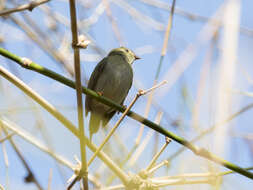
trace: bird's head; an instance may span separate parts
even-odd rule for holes
[[[132,50],[129,49],[124,47],[119,47],[121,48],[116,48],[110,51],[109,55],[107,56],[114,55],[118,55],[123,56],[126,61],[130,64],[131,64],[136,60],[141,58],[136,55],[135,54]]]

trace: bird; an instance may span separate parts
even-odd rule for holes
[[[100,95],[110,99],[116,103],[123,105],[123,103],[132,85],[133,79],[133,72],[132,65],[134,61],[140,59],[133,51],[125,47],[120,47],[111,50],[108,55],[104,58],[97,64],[90,77],[88,84],[88,88],[96,92]],[[87,118],[89,111],[90,113],[89,129],[90,137],[90,142],[92,139],[92,135],[96,133],[99,129],[102,124],[104,128],[116,112],[116,110],[104,104],[99,102],[91,97],[92,96],[87,95],[85,101],[85,114]]]

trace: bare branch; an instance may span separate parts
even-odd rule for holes
[[[89,189],[88,184],[88,172],[87,168],[86,151],[85,131],[84,128],[83,108],[82,93],[81,73],[80,64],[80,54],[79,50],[76,46],[78,45],[78,31],[77,26],[76,5],[76,1],[75,0],[71,0],[69,1],[71,25],[72,37],[72,46],[74,50],[74,58],[75,72],[76,92],[77,101],[78,121],[79,134],[80,144],[81,159],[82,161],[81,168],[78,177],[80,180],[83,176],[83,188],[84,190],[88,190]],[[71,185],[73,184],[74,185],[72,182]],[[68,189],[70,189],[69,186]]]
[[[18,6],[19,7],[8,9],[6,9],[2,11],[0,11],[0,16],[4,16],[12,13],[19,12],[26,10],[32,11],[34,8],[42,4],[44,4],[50,1],[51,0],[40,0],[36,1],[31,1],[30,3]]]

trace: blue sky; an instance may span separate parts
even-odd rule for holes
[[[135,82],[125,102],[127,106],[135,95],[140,86],[145,89],[150,88],[153,84],[159,60],[164,36],[164,30],[158,30],[141,20],[135,19],[123,8],[117,3],[111,2],[110,7],[114,18],[118,26],[124,45],[134,50],[142,59],[133,65]],[[191,108],[187,105],[194,105],[201,72],[207,52],[210,46],[209,42],[197,50],[197,54],[189,67],[166,94],[159,98],[159,89],[156,90],[154,98],[159,105],[170,117],[165,114],[160,124],[168,130],[188,139],[192,139],[199,133],[190,127],[192,115]],[[52,104],[56,106],[66,117],[76,124],[77,120],[75,91],[59,83],[33,72],[22,68],[5,58],[0,57],[0,64],[12,72],[18,73],[22,76],[22,80]],[[0,45],[12,52],[22,57],[27,57],[39,64],[66,76],[71,77],[58,65],[60,64],[49,56],[8,18],[1,20],[0,36],[6,40]],[[43,137],[36,129],[35,113],[30,109],[31,105],[21,91],[1,77],[0,84],[0,113],[14,122],[43,142]],[[89,28],[79,28],[80,33],[87,32],[104,52],[101,56],[90,46],[85,50],[81,50],[83,76],[88,79],[97,62],[113,48],[123,45],[115,37],[111,24],[105,11],[98,18],[97,22]],[[205,22],[194,20],[190,20],[184,16],[175,13],[167,54],[164,59],[160,75],[158,81],[162,80],[169,69],[188,45],[195,42],[198,33],[203,27]],[[51,167],[53,172],[52,189],[61,189],[66,186],[66,179],[73,175],[69,169],[62,167],[65,177],[63,181],[54,161],[47,155],[23,140],[17,136],[13,136],[43,187],[47,186],[49,172]],[[57,153],[75,163],[73,155],[79,155],[79,141],[71,134],[55,119],[42,108],[35,103],[44,122],[44,126],[51,139],[51,143]],[[217,74],[221,53],[222,29],[213,51],[210,69],[205,86],[200,119],[201,129],[205,129],[214,123],[212,119],[215,112],[215,100],[212,96],[216,87]],[[8,142],[5,145],[9,161],[8,170],[5,165],[3,155],[4,148],[0,145],[0,183],[8,189],[36,189],[33,184],[27,185],[22,182],[26,172]],[[236,81],[235,89],[242,91],[252,91],[252,83],[246,78],[245,71],[252,77],[253,41],[253,31],[250,36],[240,33],[238,49],[238,62],[235,81]],[[41,9],[37,8],[30,12],[26,12],[52,40],[55,47],[60,49],[65,39],[67,44],[66,50],[67,62],[71,67],[71,34],[69,28],[60,23],[58,26],[59,35],[45,27],[49,19]],[[248,141],[242,138],[230,137],[225,144],[225,150],[221,156],[230,161],[244,167],[252,166],[252,139]],[[168,173],[172,175],[189,172],[195,173],[208,171],[208,167],[214,166],[204,160],[193,155],[190,151],[186,151],[172,162],[172,166]],[[209,1],[196,0],[192,1],[186,0],[177,0],[176,7],[194,14],[211,17],[223,2],[219,0]],[[166,27],[169,12],[146,4],[141,1],[130,1],[122,0],[118,2],[126,2],[140,13],[149,17]],[[135,138],[138,134],[140,124],[128,117],[121,125],[118,130],[121,139],[129,151],[133,147]],[[248,111],[229,123],[230,132],[234,134],[251,134],[253,130],[251,126],[252,120],[252,111]],[[253,182],[242,176],[233,174],[224,178],[221,189],[248,189],[253,186]],[[253,1],[241,0],[241,10],[240,25],[253,30],[253,15],[252,11]],[[138,167],[129,168],[127,171],[139,172],[139,168],[145,168],[149,162],[152,154],[154,141],[151,141],[138,162]],[[48,3],[52,10],[69,18],[69,7],[66,1],[55,0]],[[101,1],[92,1],[92,6],[85,9],[78,4],[78,18],[86,19],[93,15]],[[233,94],[233,98],[241,100],[230,106],[233,113],[252,102],[252,98],[237,94]],[[181,147],[176,142],[172,142],[158,160],[164,160]],[[214,135],[209,135],[197,144],[213,151]],[[147,98],[143,96],[133,107],[134,111],[143,115]],[[88,171],[93,173],[101,167],[101,161],[97,158]],[[171,120],[182,119],[182,126],[177,128],[170,125]],[[207,188],[207,185],[191,185],[179,187],[186,189]],[[158,110],[153,106],[147,118],[154,120]],[[93,140],[97,145],[101,142],[104,132],[100,131]],[[183,100],[182,93],[182,86],[187,86],[188,101]],[[121,150],[114,145],[112,151],[116,158]],[[160,169],[155,176],[162,176],[166,174],[166,169]],[[116,122],[120,115],[116,115],[110,123],[112,125]],[[163,137],[159,136],[159,148],[164,143]],[[11,108],[17,111],[10,114],[5,111]],[[23,21],[20,13],[12,14]],[[145,127],[144,136],[148,133],[149,129]],[[88,118],[85,118],[85,126],[88,126]],[[112,172],[108,171],[102,174],[106,176]],[[46,43],[44,38],[40,35],[40,39]],[[89,159],[92,154],[88,150]],[[220,171],[227,171],[221,167]],[[113,184],[119,184],[118,180]],[[169,2],[160,0],[158,2]],[[9,7],[13,6],[8,2]]]

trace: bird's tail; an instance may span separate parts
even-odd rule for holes
[[[90,138],[90,142],[92,140],[92,136],[95,132],[96,134],[100,126],[101,118],[102,120],[101,116],[93,113],[92,115],[91,113],[89,125]]]

